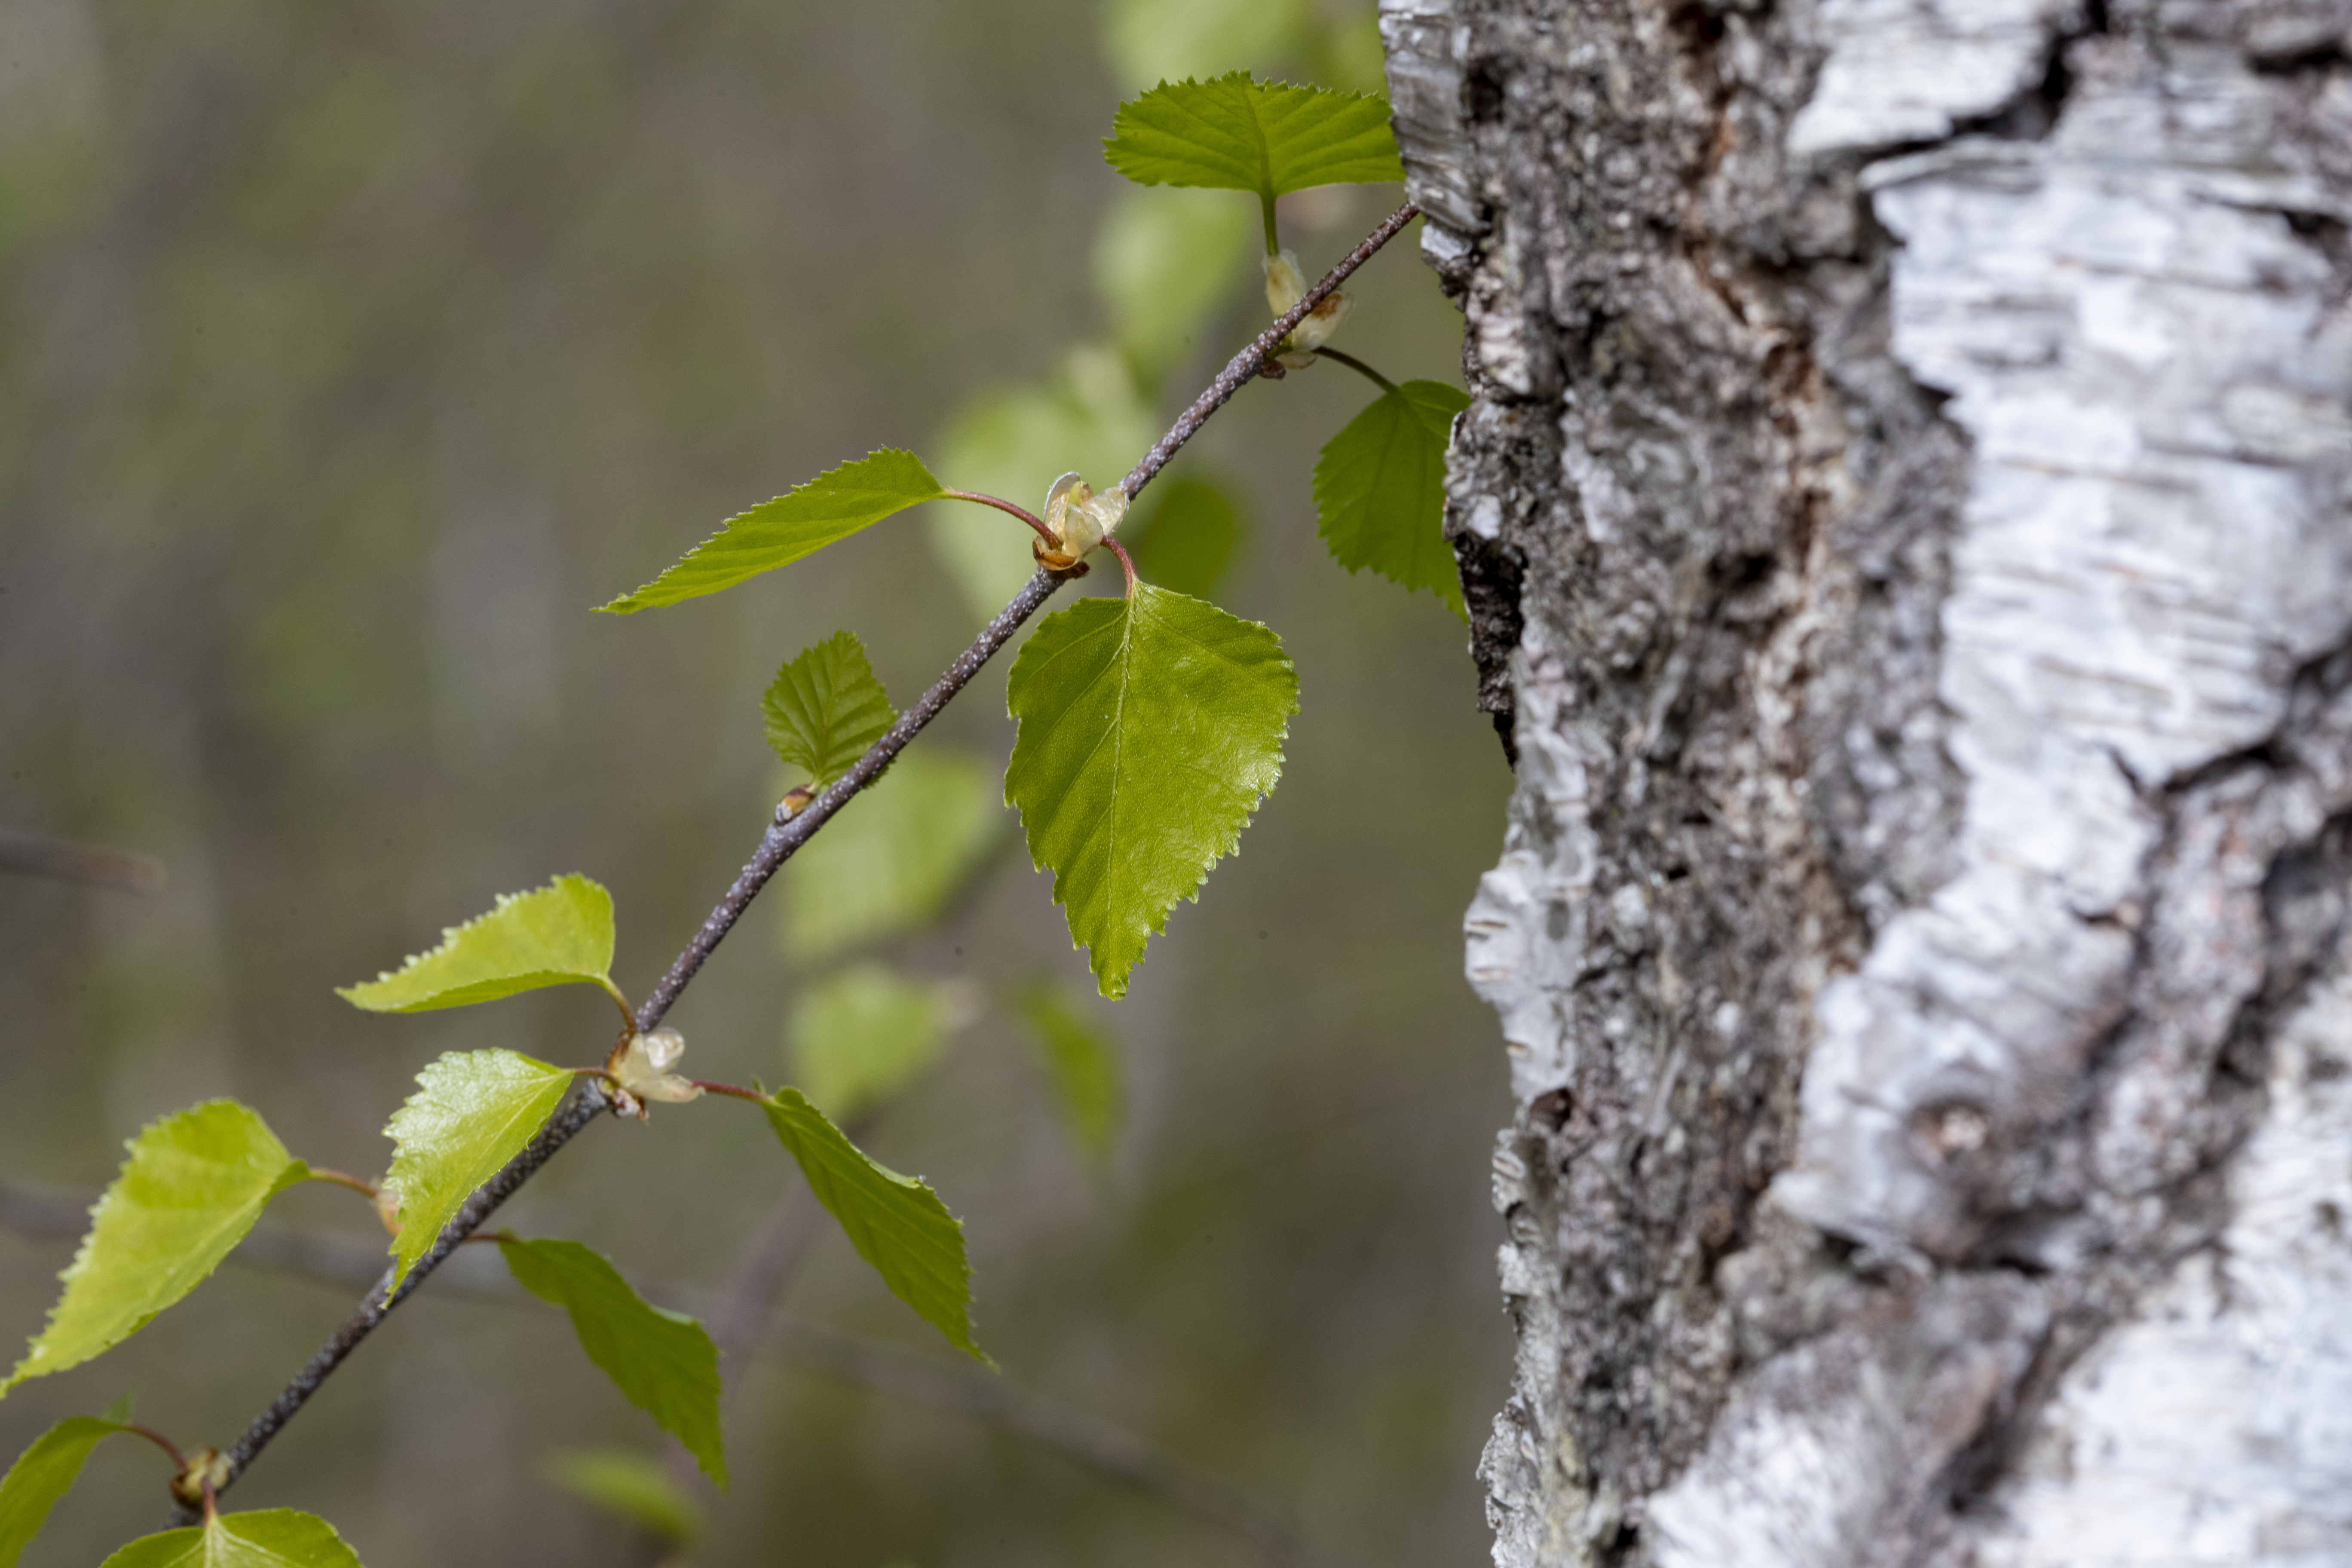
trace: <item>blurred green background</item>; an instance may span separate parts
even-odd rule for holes
[[[858,632],[901,705],[977,630],[976,578],[1026,573],[1025,531],[981,510],[898,521],[719,599],[626,618],[590,615],[744,507],[881,444],[912,446],[950,482],[1035,500],[1065,465],[1107,484],[1263,320],[1251,198],[1129,188],[1098,155],[1117,102],[1160,76],[1230,68],[1377,88],[1370,8],[1310,0],[878,0],[857,8],[748,0],[356,0],[329,8],[278,0],[8,0],[0,8],[0,826],[159,855],[172,881],[150,897],[0,876],[0,1180],[86,1202],[145,1121],[206,1097],[237,1095],[315,1163],[380,1173],[384,1120],[437,1052],[500,1045],[567,1064],[602,1056],[610,1004],[580,989],[415,1019],[362,1016],[333,997],[509,891],[578,869],[615,892],[625,989],[647,987],[751,850],[775,797],[757,700],[780,659],[841,626]],[[1107,1164],[1074,1153],[1016,1026],[991,1008],[865,1134],[877,1158],[928,1177],[968,1223],[982,1341],[1013,1384],[1113,1425],[1276,1512],[1328,1563],[1475,1563],[1487,1547],[1473,1467],[1507,1372],[1485,1170],[1505,1084],[1491,1017],[1461,982],[1460,913],[1496,849],[1509,779],[1474,694],[1462,626],[1433,600],[1332,567],[1312,531],[1313,454],[1370,394],[1328,364],[1246,389],[1170,472],[1223,485],[1246,527],[1218,601],[1284,635],[1303,682],[1284,782],[1196,905],[1180,905],[1121,1004],[1083,1003],[1118,1042],[1130,1109]],[[586,1446],[661,1453],[658,1434],[588,1366],[557,1313],[433,1283],[359,1352],[234,1495],[324,1514],[372,1566],[648,1563],[659,1554],[548,1481],[549,1455]],[[728,1413],[734,1484],[688,1560],[876,1568],[1267,1561],[1200,1510],[955,1410],[770,1355],[740,1378]],[[720,1289],[793,1178],[760,1117],[719,1102],[595,1127],[502,1214],[517,1230],[594,1243],[656,1300]],[[137,1387],[142,1417],[190,1443],[228,1441],[346,1313],[356,1289],[234,1264],[121,1351],[0,1403],[0,1451]],[[1041,980],[1080,996],[1086,968],[1005,816],[980,880],[889,961],[993,995]],[[787,955],[782,912],[763,902],[673,1014],[701,1075],[779,1078],[786,1022],[816,971]],[[1458,382],[1458,329],[1409,234],[1361,272],[1345,345],[1388,373]],[[129,1445],[102,1448],[26,1563],[86,1564],[162,1519],[161,1466]],[[792,1279],[785,1312],[939,1361],[946,1350],[827,1232]],[[1318,273],[1401,198],[1372,187],[1286,199],[1284,237]],[[37,1330],[72,1241],[0,1229],[0,1338]],[[924,740],[1002,767],[1004,655]],[[382,1243],[352,1194],[315,1186],[282,1198],[268,1222]]]

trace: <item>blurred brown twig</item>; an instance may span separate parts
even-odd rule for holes
[[[74,842],[0,827],[0,872],[50,878],[132,893],[154,893],[167,886],[168,877],[163,862],[151,856],[110,847]]]

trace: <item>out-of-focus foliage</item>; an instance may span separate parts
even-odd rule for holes
[[[902,752],[881,779],[847,804],[789,863],[779,879],[783,899],[783,951],[797,960],[810,963],[851,947],[915,928],[932,919],[967,879],[1006,825],[993,769],[977,759],[934,742]]]
[[[1174,370],[1192,350],[1202,321],[1218,304],[1233,295],[1235,278],[1245,276],[1255,231],[1247,207],[1213,191],[1124,191],[1113,202],[1095,237],[1093,279],[1116,342],[1145,376],[1155,379]]]
[[[89,1230],[62,1279],[65,1288],[45,1331],[33,1340],[0,1394],[29,1379],[63,1371],[100,1354],[130,1336],[204,1281],[251,1228],[273,1196],[309,1176],[254,1110],[233,1100],[214,1100],[155,1122],[128,1143],[129,1157],[96,1207]]]
[[[794,1005],[789,1026],[793,1075],[799,1088],[835,1122],[848,1122],[904,1089],[937,1060],[947,1034],[950,1008],[937,984],[915,979],[877,963],[861,963],[811,985]]]
[[[1163,480],[1150,492],[1140,519],[1123,533],[1141,574],[1157,586],[1194,597],[1208,598],[1224,579],[1242,546],[1245,532],[1238,505],[1224,484],[1190,476]]]
[[[407,1013],[478,1004],[550,985],[581,983],[607,985],[615,938],[610,892],[586,877],[565,874],[541,890],[500,896],[492,910],[460,926],[445,930],[440,946],[408,959],[398,971],[337,992],[348,1001],[368,1011]]]
[[[1018,1006],[1066,1128],[1080,1152],[1097,1163],[1108,1157],[1125,1112],[1125,1094],[1116,1047],[1107,1033],[1055,987],[1039,984],[1023,989]]]
[[[1313,28],[1314,7],[1310,0],[1115,0],[1106,5],[1106,50],[1127,83],[1147,87],[1158,81],[1213,75],[1237,62],[1283,58],[1296,50]]]
[[[702,1533],[703,1513],[658,1459],[631,1449],[562,1450],[550,1456],[544,1468],[549,1479],[578,1498],[667,1541],[684,1544]]]

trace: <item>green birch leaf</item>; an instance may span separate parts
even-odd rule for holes
[[[786,1086],[771,1096],[764,1108],[780,1140],[797,1161],[813,1192],[839,1223],[858,1253],[877,1271],[889,1289],[959,1348],[983,1363],[989,1360],[972,1341],[970,1323],[970,1272],[960,1224],[927,1184],[880,1166],[862,1152],[799,1090]]]
[[[810,1099],[836,1122],[847,1122],[870,1107],[891,1097],[938,1059],[947,1034],[948,1011],[937,985],[898,973],[878,963],[850,966],[803,992],[793,1010],[788,1029],[795,1077]]]
[[[220,1515],[208,1524],[170,1531],[135,1540],[106,1559],[100,1568],[362,1568],[359,1559],[329,1523],[316,1516],[290,1510],[276,1509]]]
[[[670,1542],[683,1544],[700,1534],[704,1522],[702,1511],[671,1477],[665,1463],[655,1457],[626,1450],[572,1450],[551,1455],[543,1468],[551,1481],[576,1497]]]
[[[0,1479],[0,1568],[13,1568],[26,1545],[33,1540],[54,1505],[70,1489],[92,1448],[105,1436],[127,1429],[117,1420],[78,1416],[59,1422],[34,1442]]]
[[[395,1285],[427,1250],[465,1202],[524,1148],[564,1097],[574,1078],[567,1071],[501,1048],[445,1055],[418,1074],[419,1089],[395,1112],[385,1131],[395,1142],[395,1153],[384,1184],[398,1195],[400,1228],[389,1247],[396,1261]]]
[[[886,447],[826,472],[787,493],[730,518],[718,533],[693,549],[648,584],[598,608],[618,614],[670,605],[719,591],[800,559],[908,508],[942,496],[946,490],[913,453]]]
[[[1456,559],[1443,532],[1446,452],[1454,417],[1469,405],[1467,394],[1441,383],[1413,380],[1382,394],[1326,445],[1315,470],[1314,488],[1319,531],[1335,560],[1352,573],[1367,567],[1409,589],[1428,589],[1466,621]]]
[[[1008,707],[1020,726],[1005,778],[1006,800],[1020,809],[1033,861],[1055,873],[1054,898],[1066,906],[1072,939],[1087,949],[1101,994],[1121,996],[1148,941],[1179,899],[1193,898],[1215,859],[1233,851],[1250,816],[1278,778],[1288,717],[1297,711],[1296,672],[1275,633],[1201,601],[1143,584],[1130,599],[1087,599],[1047,618],[1023,648],[1009,679]]]
[[[1274,246],[1273,205],[1277,195],[1330,184],[1397,182],[1403,178],[1386,100],[1378,96],[1255,79],[1248,72],[1236,71],[1203,81],[1164,82],[1118,110],[1104,155],[1115,169],[1139,184],[1254,191],[1261,200],[1269,253]]]
[[[1143,518],[1122,528],[1119,537],[1126,542],[1141,575],[1157,586],[1197,598],[1207,598],[1225,574],[1236,554],[1244,531],[1240,512],[1225,487],[1196,477],[1160,480]]]
[[[567,1240],[500,1240],[501,1250],[512,1275],[524,1289],[567,1311],[586,1354],[629,1400],[680,1441],[716,1485],[725,1490],[728,1481],[719,1415],[720,1386],[716,1347],[697,1320],[645,1303],[607,1259],[582,1244]]]
[[[790,958],[806,963],[864,942],[921,926],[932,919],[980,866],[1004,826],[992,770],[967,754],[928,744],[901,752],[880,780],[855,797],[787,862],[780,877],[783,903],[783,950]]]
[[[307,1178],[309,1168],[290,1156],[257,1112],[233,1100],[209,1101],[153,1122],[127,1143],[130,1157],[92,1211],[92,1227],[61,1279],[66,1288],[45,1329],[31,1343],[0,1394],[32,1377],[52,1373],[89,1361],[127,1338],[200,1284],[248,1232],[271,1196]]]
[[[446,929],[441,945],[407,960],[401,969],[336,993],[353,1005],[368,1011],[410,1013],[482,1003],[544,986],[586,983],[611,988],[609,973],[614,942],[613,903],[608,890],[586,877],[569,873],[556,878],[547,888],[499,897],[493,910],[458,927]]]
[[[1108,1157],[1124,1117],[1125,1104],[1119,1061],[1111,1039],[1097,1025],[1054,987],[1039,985],[1027,988],[1019,997],[1018,1009],[1045,1075],[1058,1113],[1074,1143],[1086,1157],[1097,1163]]]
[[[857,637],[845,630],[810,647],[782,665],[762,700],[767,741],[782,761],[803,773],[819,788],[835,781],[890,728],[897,717]]]

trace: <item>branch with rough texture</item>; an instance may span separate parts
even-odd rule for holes
[[[921,731],[1071,574],[1039,570],[936,681],[845,773],[798,809],[781,805],[756,852],[635,1015],[640,1033],[656,1028],[701,966],[782,865]],[[215,1491],[225,1492],[349,1354],[500,1205],[559,1150],[612,1104],[599,1083],[584,1081],[520,1156],[470,1197],[394,1291],[389,1269],[355,1311],[227,1451],[227,1471]],[[1409,205],[1389,216],[1270,327],[1236,355],[1121,482],[1132,500],[1188,439],[1255,374],[1298,321],[1409,223],[1418,210]],[[183,1508],[174,1517],[178,1523],[194,1523],[196,1512]]]
[[[740,1277],[713,1300],[689,1288],[653,1281],[646,1291],[655,1300],[691,1307],[710,1321],[727,1363],[769,1353],[852,1384],[961,1415],[1174,1504],[1246,1541],[1273,1561],[1306,1564],[1316,1560],[1274,1509],[1174,1458],[1138,1434],[1024,1389],[1003,1377],[769,1310],[776,1275],[788,1266],[818,1208],[800,1186],[785,1201],[747,1255],[749,1287]],[[248,1268],[341,1285],[377,1278],[382,1252],[373,1243],[332,1232],[263,1222],[240,1243],[229,1260]],[[0,1182],[0,1228],[28,1237],[74,1239],[85,1229],[93,1198],[88,1192],[48,1191]],[[444,1283],[462,1294],[517,1305],[536,1304],[494,1257],[463,1255],[478,1265],[451,1269]]]

